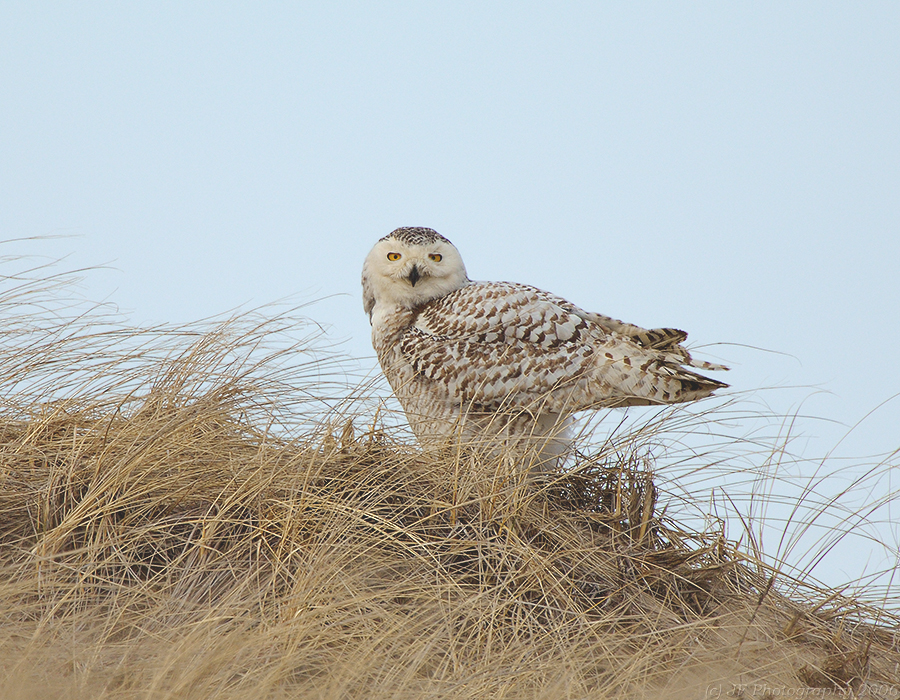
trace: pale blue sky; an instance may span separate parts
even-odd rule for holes
[[[354,355],[372,357],[358,286],[361,262],[374,241],[399,225],[430,225],[458,244],[472,278],[522,281],[543,287],[587,308],[643,325],[684,327],[695,344],[732,343],[708,349],[710,357],[735,366],[726,378],[752,407],[821,416],[800,421],[810,457],[829,451],[849,426],[900,391],[895,359],[900,342],[900,3],[650,3],[61,3],[3,2],[0,10],[0,239],[59,234],[75,235],[21,251],[70,256],[69,265],[108,263],[116,269],[88,275],[85,295],[113,300],[136,321],[188,321],[293,295],[298,301],[338,294],[308,309]],[[855,458],[900,448],[900,399],[895,398],[857,429],[837,450]]]

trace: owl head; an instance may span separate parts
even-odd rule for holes
[[[377,242],[366,258],[362,273],[363,298],[365,312],[371,317],[376,304],[395,305],[411,308],[443,296],[469,283],[464,264],[458,251],[452,243],[432,229],[419,227],[405,227],[397,229]]]

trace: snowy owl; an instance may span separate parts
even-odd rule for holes
[[[727,385],[686,369],[684,365],[707,370],[726,368],[693,360],[681,343],[688,335],[677,329],[647,330],[598,314],[588,312],[561,298],[526,284],[469,281],[459,250],[448,240],[430,228],[404,226],[378,241],[366,258],[362,273],[363,301],[372,326],[372,339],[381,367],[399,401],[420,444],[431,445],[462,439],[468,445],[487,445],[530,457],[530,471],[546,470],[565,454],[570,439],[566,429],[572,413],[597,408],[686,402],[702,398]]]

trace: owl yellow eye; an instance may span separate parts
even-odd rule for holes
[[[392,261],[396,261],[400,259],[401,258],[401,254],[395,252],[391,252],[387,254],[387,256],[388,260]]]
[[[442,255],[438,254],[429,254],[428,258],[435,262],[440,262],[442,259]]]

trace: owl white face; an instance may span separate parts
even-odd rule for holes
[[[461,256],[453,244],[432,231],[434,237],[427,235],[401,235],[405,231],[430,231],[430,229],[399,229],[389,236],[378,241],[368,255],[364,264],[362,276],[364,307],[370,318],[376,305],[414,307],[436,298],[441,297],[469,283]]]

